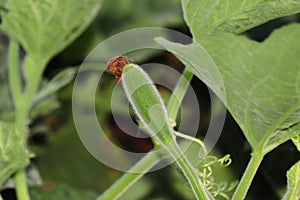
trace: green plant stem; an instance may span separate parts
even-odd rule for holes
[[[16,117],[15,120],[16,126],[19,132],[24,135],[22,143],[27,141],[26,140],[26,109],[24,109],[24,106],[22,100],[23,98],[21,86],[21,79],[19,67],[19,46],[17,42],[13,39],[10,40],[9,49],[9,77],[10,89],[12,96],[15,108]],[[24,169],[21,169],[16,172],[15,176],[16,190],[18,199],[23,200],[29,200],[28,188],[27,187],[26,178]]]
[[[139,171],[142,173],[131,174],[133,173],[126,173],[101,195],[96,200],[101,200],[116,199],[122,194],[131,186],[136,182],[154,165],[162,159],[159,155],[153,155],[153,152],[150,152],[141,159],[137,164],[132,167],[132,169],[138,169],[135,171]],[[193,75],[189,70],[185,69],[174,90],[170,98],[167,109],[168,113],[170,119],[175,121],[182,100],[184,96],[189,85],[190,80],[192,79]]]
[[[27,56],[25,60],[26,60],[26,69],[31,68],[31,69],[35,69],[34,74],[34,76],[31,75],[31,77],[27,77],[25,90],[24,91],[21,95],[17,96],[13,96],[14,98],[16,114],[16,118],[15,119],[18,130],[24,135],[24,142],[26,142],[27,137],[26,132],[27,134],[27,121],[30,109],[32,105],[32,100],[34,95],[38,88],[40,80],[41,79],[43,70],[45,66],[45,62],[35,60]],[[17,90],[16,83],[13,82],[11,87],[12,91],[13,94],[17,92],[13,92],[15,90]]]
[[[42,76],[43,70],[45,68],[46,62],[42,60],[38,59],[31,58],[30,56],[27,56],[25,60],[26,60],[26,69],[31,70],[31,71],[34,70],[34,72],[28,72],[27,75],[27,80],[26,84],[25,93],[23,101],[25,105],[24,105],[28,112],[31,107],[33,97],[38,88],[39,84],[40,81]]]
[[[14,104],[15,110],[15,123],[18,130],[23,136],[21,143],[25,144],[27,141],[27,121],[30,108],[32,103],[32,99],[38,87],[41,78],[42,72],[45,66],[45,62],[35,60],[27,56],[26,61],[26,69],[34,70],[34,77],[31,73],[31,77],[27,77],[25,90],[23,92],[21,86],[22,78],[20,70],[19,61],[19,46],[17,42],[13,39],[10,40],[9,55],[9,79],[10,89],[12,96]],[[16,172],[14,179],[15,179],[17,196],[19,200],[30,200],[26,179],[25,169],[21,169]]]
[[[39,82],[42,74],[42,70],[40,70],[44,68],[44,64],[38,64],[40,63],[32,61],[28,62],[26,68],[31,67],[36,69],[36,77],[32,77],[29,79],[27,79],[26,85],[26,89],[24,93],[23,98],[19,98],[15,97],[16,119],[15,118],[17,128],[24,137],[23,138],[23,142],[26,143],[27,141],[27,122],[29,111],[32,105],[31,105],[33,97],[39,85]],[[21,169],[16,173],[15,177],[16,187],[17,196],[19,200],[30,200],[26,178],[25,169]],[[14,89],[14,86],[11,88]]]
[[[205,190],[205,186],[203,185],[196,172],[192,165],[184,154],[176,142],[175,140],[174,142],[170,143],[167,148],[170,152],[178,166],[184,174],[184,175],[189,183],[192,190],[196,198],[197,199],[202,200],[206,200],[213,199],[209,192]]]
[[[13,39],[11,39],[9,45],[9,78],[10,90],[14,99],[13,98],[15,106],[16,104],[16,100],[21,98],[22,94],[21,85],[21,81],[19,67],[19,46],[17,42]]]
[[[21,170],[20,170],[16,173],[15,178],[16,188],[17,196],[19,200],[30,200],[28,189],[27,185],[26,178],[25,170],[23,169]]]
[[[245,197],[253,179],[263,159],[263,154],[259,152],[253,152],[251,156],[251,159],[249,163],[237,188],[232,198],[232,200],[240,200],[245,199]]]
[[[178,165],[179,166],[189,182],[192,189],[197,199],[205,200],[206,199],[213,199],[209,192],[205,190],[205,186],[201,182],[192,166],[189,161],[182,152],[180,148],[176,143],[172,143],[168,146],[170,151],[173,156],[175,155],[175,159]],[[193,76],[193,73],[187,69],[185,69],[175,88],[169,101],[167,109],[169,118],[174,121],[176,120],[177,114],[188,87]],[[191,139],[195,142],[199,143],[199,141],[186,135],[178,133],[174,133],[181,137]],[[202,141],[200,144],[203,147]],[[177,153],[181,152],[180,154]]]
[[[135,172],[133,171],[142,172],[140,173],[126,173],[119,179],[109,188],[100,196],[96,199],[99,200],[110,200],[119,198],[125,191],[129,188],[137,181],[150,169],[160,160],[160,156],[154,151],[149,153],[145,156],[135,165],[129,170]]]
[[[172,94],[168,103],[167,109],[169,118],[174,121],[176,120],[177,114],[180,107],[182,101],[188,88],[190,82],[193,76],[193,73],[187,69],[185,69],[176,86]]]
[[[9,53],[9,79],[10,89],[12,96],[15,108],[16,113],[15,122],[16,120],[16,125],[18,129],[21,133],[25,132],[26,128],[25,125],[25,121],[26,111],[24,110],[24,106],[22,90],[21,85],[21,81],[19,61],[19,46],[17,42],[13,39],[10,40]]]

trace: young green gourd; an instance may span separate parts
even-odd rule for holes
[[[199,199],[213,199],[210,193],[205,189],[194,168],[184,154],[176,142],[175,135],[168,116],[166,108],[160,95],[151,79],[144,70],[137,65],[133,64],[129,64],[123,67],[123,72],[121,80],[124,90],[128,99],[139,119],[144,127],[155,140],[159,142],[159,146],[166,149],[174,160],[179,168],[182,172],[189,183],[196,198]]]

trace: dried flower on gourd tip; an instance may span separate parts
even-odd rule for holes
[[[115,79],[116,78],[114,83],[116,84],[120,82],[120,81],[124,66],[127,66],[125,65],[129,64],[128,58],[125,56],[118,56],[114,57],[107,62],[107,71],[110,73],[115,75]]]

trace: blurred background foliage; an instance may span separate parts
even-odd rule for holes
[[[43,179],[42,186],[30,188],[32,199],[78,199],[82,200],[93,199],[107,188],[122,175],[122,173],[103,165],[89,154],[81,142],[76,132],[73,122],[71,109],[72,81],[39,108],[39,115],[34,115],[34,120],[30,122],[30,135],[29,142],[31,150],[35,153],[32,168],[35,172],[33,178],[33,186]],[[171,28],[190,35],[182,16],[180,0],[163,1],[159,0],[105,0],[97,18],[81,36],[62,52],[50,61],[44,74],[44,82],[48,81],[65,68],[79,66],[89,52],[100,42],[117,33],[133,28],[150,26]],[[266,157],[256,177],[250,190],[249,199],[276,199],[281,196],[286,184],[285,173],[295,161],[300,159],[294,146],[288,142]],[[159,171],[148,173],[123,195],[121,199],[193,199],[191,192],[186,183],[173,167],[168,167]],[[233,162],[228,168],[219,167],[215,168],[215,178],[217,182],[230,182],[238,179],[246,166],[249,157],[250,149],[243,135],[228,113],[223,132],[212,154],[220,157],[230,152]],[[114,142],[123,147],[138,152],[147,152],[153,147],[150,139],[138,139],[128,136],[120,130],[114,122],[111,115],[110,100],[113,87],[113,76],[105,74],[102,78],[96,98],[96,108],[99,120],[105,131]],[[0,91],[1,99],[0,104],[1,120],[8,120],[12,118],[12,107],[8,89],[6,72],[8,39],[1,34],[0,41]],[[193,78],[192,85],[196,92],[199,99],[201,118],[198,136],[202,139],[209,123],[210,115],[210,102],[208,90],[201,81]],[[300,21],[299,15],[274,20],[244,33],[253,40],[262,41],[276,28],[289,23]],[[169,53],[161,51],[154,54],[148,54],[140,57],[139,62],[143,63],[152,62],[158,62],[174,67],[179,71],[183,71],[183,66]],[[5,199],[15,199],[14,194],[8,183],[1,193]],[[168,90],[161,88],[162,95],[167,99],[170,94]],[[188,153],[195,155],[196,150]],[[281,161],[277,162],[280,156]]]

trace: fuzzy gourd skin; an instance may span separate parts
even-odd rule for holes
[[[139,66],[134,64],[130,64],[125,66],[123,70],[122,80],[122,84],[125,92],[129,101],[138,117],[141,121],[143,125],[149,132],[153,136],[160,141],[161,141],[161,145],[165,145],[175,140],[175,138],[172,133],[172,128],[169,121],[166,108],[165,107],[162,99],[159,93],[149,77]]]

